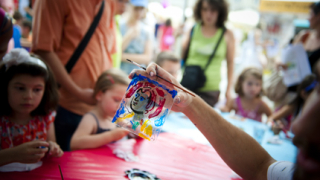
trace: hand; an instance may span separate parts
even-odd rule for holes
[[[225,95],[226,99],[226,104],[230,104],[228,103],[230,102],[232,98],[231,95],[230,90],[227,90]]]
[[[157,80],[158,82],[163,84],[167,86],[168,87],[174,88],[178,93],[179,94],[175,97],[173,107],[172,105],[172,110],[178,112],[182,112],[192,101],[192,96],[185,92],[175,87],[163,80],[155,76],[158,75],[167,80],[178,86],[182,87],[178,81],[170,74],[154,63],[152,63],[147,67],[146,71],[142,70],[134,70],[130,73],[129,78],[132,79],[134,74],[140,74],[149,78],[153,80]]]
[[[136,37],[138,37],[140,33],[140,28],[137,26],[130,28],[129,29],[127,33],[130,38],[133,39]]]
[[[114,141],[120,140],[121,139],[129,134],[129,131],[122,128],[114,128],[116,129],[112,130],[114,134]]]
[[[93,89],[89,89],[90,88],[86,89],[80,89],[79,92],[78,98],[82,101],[90,105],[94,105],[96,104],[96,100],[94,96],[93,95],[94,92]]]
[[[61,149],[59,145],[55,142],[51,141],[49,141],[49,155],[50,155],[54,157],[61,157],[64,153]]]
[[[45,141],[36,140],[36,141],[27,142],[13,148],[12,149],[12,154],[14,162],[27,163],[35,163],[39,161],[44,157],[46,152],[48,151],[49,143]]]

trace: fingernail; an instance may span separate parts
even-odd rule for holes
[[[154,72],[151,71],[150,74],[151,77],[154,76]]]
[[[174,99],[174,103],[178,104],[178,102],[179,104],[181,100],[180,97],[178,97]]]

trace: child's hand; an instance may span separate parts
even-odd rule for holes
[[[61,157],[64,153],[61,149],[59,145],[55,142],[49,141],[49,155],[56,157]]]
[[[129,131],[126,130],[122,128],[114,128],[116,129],[112,130],[114,133],[114,140],[116,141],[121,139],[129,134]]]
[[[39,161],[44,157],[46,152],[48,151],[49,143],[45,141],[36,140],[36,141],[27,142],[13,148],[12,149],[13,156],[14,162],[27,163],[35,163]]]

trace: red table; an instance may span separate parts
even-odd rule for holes
[[[115,156],[109,147],[103,147],[96,149],[67,152],[60,158],[44,158],[42,167],[29,172],[22,172],[0,173],[0,179],[22,179],[26,180],[43,179],[50,180],[57,179],[61,179],[58,166],[60,164],[63,174],[65,180],[70,179],[86,180],[93,179],[110,179],[114,180],[123,179],[127,179],[124,175],[124,171],[134,168],[148,171],[156,175],[160,178],[170,180],[175,179],[182,180],[186,179],[199,180],[209,180],[230,179],[232,171],[222,160],[213,148],[206,145],[199,144],[191,140],[169,133],[161,133],[156,141],[139,140],[135,143],[128,141],[122,143],[127,143],[131,142],[134,153],[139,156],[139,162],[127,162]]]

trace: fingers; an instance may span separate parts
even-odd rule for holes
[[[45,141],[35,140],[37,141],[34,141],[30,142],[31,146],[32,147],[37,147],[35,148],[42,147],[49,147],[49,143]]]
[[[63,152],[58,144],[54,142],[50,141],[50,148],[49,155],[56,157],[61,157],[63,154]]]

